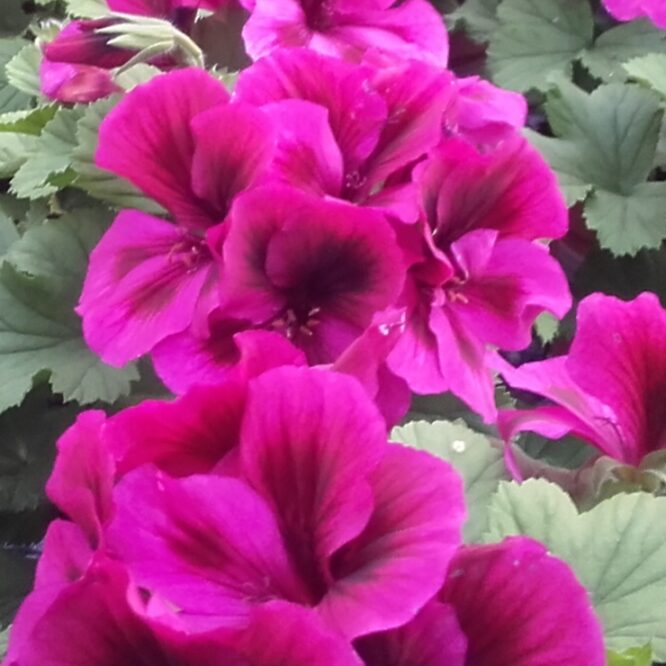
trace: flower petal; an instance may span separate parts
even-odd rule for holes
[[[396,627],[412,619],[443,584],[447,568],[460,542],[465,512],[461,479],[452,467],[428,454],[393,445],[388,450],[379,468],[372,473],[371,483],[375,505],[370,521],[360,535],[336,554],[332,569],[335,582],[320,606],[322,615],[345,635],[352,637]]]
[[[585,589],[577,580],[569,566],[549,554],[542,545],[528,538],[509,538],[499,545],[465,547],[454,557],[441,600],[454,606],[461,626],[468,639],[467,663],[476,666],[552,666],[563,664],[570,666],[601,666],[606,663],[602,630]]]
[[[369,519],[373,503],[368,477],[378,464],[387,447],[384,421],[357,380],[345,375],[302,368],[281,368],[264,374],[251,384],[241,439],[242,470],[249,482],[270,504],[277,516],[287,544],[300,572],[310,583],[314,599],[324,593],[326,586],[328,559],[338,548],[359,534]]]
[[[115,462],[105,437],[106,418],[104,412],[91,410],[81,413],[74,424],[61,436],[57,443],[58,453],[53,471],[48,481],[46,490],[49,498],[81,528],[94,546],[99,542],[104,524],[111,518],[113,510],[112,490],[115,476]]]
[[[225,212],[217,210],[210,202],[200,200],[192,190],[191,172],[195,149],[195,139],[190,123],[199,113],[228,102],[229,95],[220,82],[203,70],[191,68],[174,71],[154,78],[149,82],[134,89],[110,112],[100,127],[96,164],[128,180],[167,209],[180,223],[193,228],[203,228],[222,221]]]
[[[175,480],[153,470],[142,468],[128,475],[116,488],[117,515],[108,531],[109,544],[127,565],[134,580],[142,587],[163,597],[171,607],[176,607],[183,624],[195,633],[224,628],[239,628],[246,625],[253,605],[275,598],[297,601],[306,599],[303,589],[291,566],[275,519],[268,506],[257,493],[240,480],[209,475],[197,475]]]
[[[205,243],[164,221],[136,211],[122,211],[93,251],[77,311],[83,318],[84,335],[89,346],[108,363],[119,366],[149,351],[161,340],[190,326],[201,311],[212,310],[210,285],[213,263]]]

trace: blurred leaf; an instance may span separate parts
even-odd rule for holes
[[[596,40],[593,47],[585,52],[582,57],[582,62],[593,75],[604,80],[614,79],[621,80],[626,77],[626,72],[623,66],[628,60],[647,54],[657,55],[666,51],[666,32],[657,28],[648,19],[627,22],[611,29],[600,35]]]
[[[25,558],[19,553],[4,550],[0,550],[0,629],[7,627],[13,620],[18,607],[32,588],[36,561]]]
[[[44,491],[45,485],[52,468],[55,455],[55,441],[73,421],[78,410],[76,405],[60,406],[52,403],[49,391],[43,388],[32,392],[19,407],[12,408],[0,415],[0,512],[18,512],[36,509],[45,499]]]
[[[463,4],[450,15],[446,18],[456,26],[460,23],[463,24],[468,35],[475,41],[480,43],[489,41],[494,32],[499,27],[499,22],[497,16],[497,9],[501,0],[467,0]]]
[[[545,90],[548,86],[548,75],[555,73],[569,75],[572,61],[585,49],[592,45],[594,33],[593,15],[588,2],[565,0],[503,0],[498,9],[499,27],[493,31],[488,52],[488,66],[495,82],[500,86],[524,92],[532,89]]]
[[[35,148],[39,138],[25,134],[0,132],[0,178],[7,178],[14,175],[25,162]]]
[[[463,477],[465,488],[465,498],[469,516],[462,532],[467,543],[477,543],[487,528],[487,508],[490,499],[497,489],[500,481],[510,478],[505,467],[501,446],[495,445],[485,436],[470,429],[462,422],[437,421],[433,423],[418,420],[396,428],[391,433],[392,440],[429,453],[450,463]]]
[[[34,135],[39,135],[49,121],[53,119],[58,109],[57,105],[48,105],[25,110],[9,112],[0,115],[0,132],[13,132]]]
[[[609,651],[607,657],[607,666],[651,666],[652,662],[652,651],[651,646],[647,645],[642,647],[631,648],[621,653],[613,651]]]
[[[12,219],[0,210],[0,259],[19,237],[19,234],[15,224]]]
[[[74,186],[81,188],[95,198],[112,204],[120,208],[132,208],[156,214],[164,214],[164,209],[155,202],[147,198],[136,188],[127,181],[120,179],[110,172],[97,168],[94,159],[98,138],[98,129],[105,116],[118,101],[117,96],[89,105],[79,122],[76,129],[77,146],[73,152],[72,168],[78,176]]]
[[[580,514],[567,494],[557,485],[541,480],[529,480],[521,485],[502,482],[489,507],[489,527],[485,542],[496,542],[510,535],[528,535],[544,543],[552,554],[568,562],[589,593],[602,622],[608,648],[622,650],[651,642],[658,660],[666,658],[666,523],[666,499],[645,493],[619,494],[602,502],[587,512]]]
[[[649,55],[631,60],[624,65],[626,72],[633,78],[649,85],[657,92],[664,97],[666,97],[666,54],[660,53],[653,53]]]
[[[7,650],[9,634],[9,629],[4,630],[0,632],[0,659],[3,659],[5,657]]]
[[[106,0],[65,0],[68,13],[75,17],[84,18],[96,18],[110,14],[109,13],[109,8],[105,1]]]
[[[26,40],[16,38],[14,39],[0,39],[0,113],[3,113],[26,108],[30,104],[32,97],[19,90],[9,83],[5,68],[15,55],[26,45]]]
[[[23,48],[10,60],[5,69],[8,82],[17,89],[30,96],[39,96],[41,91],[39,75],[39,68],[41,61],[41,53],[38,47],[33,42],[24,42]]]
[[[34,510],[29,510],[18,512],[0,512],[0,543],[28,548],[40,543],[43,539],[50,522],[58,516],[58,512],[53,505],[47,502],[43,502]]]

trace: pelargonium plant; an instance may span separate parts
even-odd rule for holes
[[[666,97],[666,18],[659,2],[606,0],[46,0],[8,0],[0,22],[0,498],[0,660],[3,666],[647,666],[666,662],[666,376],[664,108]]]

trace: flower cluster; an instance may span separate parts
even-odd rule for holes
[[[601,630],[586,593],[567,566],[529,538],[513,538],[492,546],[461,547],[460,530],[464,515],[461,482],[451,467],[426,453],[386,442],[384,421],[360,384],[353,378],[328,370],[282,367],[242,380],[235,378],[213,387],[195,387],[174,402],[149,401],[108,418],[100,411],[84,412],[59,442],[57,463],[46,490],[69,520],[56,520],[49,528],[35,584],[14,625],[6,666],[126,665],[352,666],[423,665],[460,666],[556,664],[602,666],[604,658]]]
[[[290,362],[339,367],[361,376],[392,422],[407,409],[408,394],[452,391],[490,422],[496,417],[487,348],[515,350],[527,347],[535,318],[545,310],[560,318],[571,306],[566,277],[541,240],[563,236],[567,227],[566,209],[553,175],[537,152],[520,135],[526,112],[524,99],[474,78],[458,79],[427,58],[407,60],[385,54],[395,42],[376,40],[387,47],[355,63],[299,47],[276,49],[243,71],[231,96],[218,80],[201,69],[184,68],[157,77],[127,94],[102,123],[97,153],[97,165],[128,180],[167,211],[167,220],[135,211],[123,211],[93,253],[78,310],[83,319],[85,340],[106,362],[118,366],[149,352],[161,379],[177,394],[200,382],[214,383],[253,359],[249,333]],[[244,33],[260,23],[264,4],[258,2]],[[417,1],[400,4],[400,12],[421,5]]]
[[[448,40],[441,18],[426,0],[108,0],[109,17],[69,23],[43,50],[42,85],[46,95],[64,102],[92,101],[121,91],[116,79],[123,69],[143,61],[162,71],[121,96],[99,127],[96,166],[130,183],[163,212],[121,210],[92,253],[77,310],[88,347],[114,367],[148,354],[160,379],[178,398],[147,401],[111,415],[89,410],[62,436],[47,493],[63,515],[48,528],[33,590],[18,613],[4,666],[215,666],[549,666],[600,666],[605,662],[602,632],[585,590],[567,565],[530,538],[514,537],[493,545],[463,545],[460,535],[466,517],[461,478],[449,465],[425,452],[388,442],[386,431],[407,412],[411,395],[451,392],[510,440],[518,432],[531,429],[554,438],[571,431],[626,464],[637,465],[647,452],[666,447],[664,415],[658,402],[666,387],[666,321],[663,308],[648,294],[628,304],[595,294],[580,305],[577,336],[567,356],[513,368],[500,354],[528,348],[535,319],[545,311],[561,319],[572,305],[567,279],[547,244],[567,233],[567,209],[553,173],[521,133],[527,117],[526,100],[476,77],[462,78],[447,70]],[[204,63],[193,32],[199,9],[244,16],[243,39],[249,60],[230,90]],[[509,385],[555,402],[529,411],[497,411],[493,388],[497,371]]]

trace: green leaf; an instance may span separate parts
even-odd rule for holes
[[[30,96],[40,96],[41,90],[39,75],[39,68],[42,56],[40,51],[36,44],[29,42],[24,42],[24,46],[8,63],[5,69],[8,82],[17,89]]]
[[[4,256],[15,241],[19,239],[19,234],[14,221],[0,209],[0,257]]]
[[[9,112],[0,115],[0,132],[8,132],[28,134],[37,136],[41,133],[45,126],[55,115],[58,109],[57,105],[47,105],[31,109]]]
[[[626,77],[626,72],[623,68],[623,64],[633,58],[647,54],[657,54],[666,52],[666,32],[658,29],[649,21],[645,19],[624,23],[605,32],[596,40],[593,47],[585,52],[582,57],[582,62],[593,75],[604,80],[614,79],[620,80]]]
[[[11,189],[13,193],[22,198],[37,199],[56,192],[59,188],[53,181],[54,177],[64,174],[69,168],[72,161],[72,154],[76,146],[76,135],[77,123],[82,114],[81,110],[77,108],[71,109],[60,109],[52,120],[47,123],[28,157],[18,170],[11,183]],[[73,174],[64,184],[69,184],[74,178]]]
[[[33,584],[35,565],[35,561],[24,557],[18,552],[0,550],[0,629],[7,627],[13,621],[17,608],[30,591]]]
[[[602,502],[587,512],[580,514],[567,494],[556,485],[542,480],[529,480],[521,485],[502,482],[489,507],[489,529],[485,538],[486,542],[496,542],[510,535],[528,535],[544,543],[552,553],[568,562],[587,589],[603,624],[608,648],[622,650],[651,642],[657,659],[666,659],[666,499],[645,493],[619,494]]]
[[[28,158],[36,147],[38,139],[33,136],[25,134],[0,132],[0,178],[7,178],[15,174]]]
[[[450,463],[463,477],[465,488],[465,497],[469,515],[463,531],[465,542],[477,542],[487,527],[487,507],[490,499],[497,489],[500,481],[509,478],[504,463],[501,447],[493,445],[487,437],[470,429],[461,422],[437,421],[433,423],[418,420],[396,428],[391,433],[392,440],[432,454]]]
[[[98,209],[82,209],[73,214],[30,228],[14,246],[0,273],[0,375],[3,379],[0,389],[0,411],[18,404],[31,387],[33,377],[45,370],[50,371],[50,381],[54,391],[63,394],[65,400],[76,400],[83,404],[99,400],[111,402],[129,391],[130,382],[138,378],[135,366],[131,364],[122,369],[110,368],[90,351],[82,338],[80,321],[74,311],[87,265],[87,255],[106,228],[103,212]]]
[[[109,13],[109,8],[105,1],[106,0],[66,0],[67,10],[70,15],[81,18],[97,18],[103,16],[107,16]]]
[[[588,227],[596,231],[601,247],[608,248],[618,255],[634,255],[640,250],[646,248],[659,248],[666,236],[666,181],[657,183],[645,183],[638,185],[630,195],[624,195],[599,190],[589,197],[585,205],[584,214]]]
[[[646,645],[647,646],[632,648],[621,653],[613,651],[609,651],[607,657],[607,666],[652,666],[652,650],[650,646]]]
[[[495,82],[500,86],[520,91],[534,89],[545,90],[548,85],[548,77],[554,74],[569,74],[572,61],[576,59],[582,51],[592,45],[594,30],[593,15],[588,2],[565,0],[504,0],[499,6],[497,14],[500,24],[492,36],[488,53],[488,66]]]
[[[0,512],[19,512],[37,509],[45,499],[44,487],[52,469],[55,456],[55,442],[65,429],[74,419],[78,410],[74,404],[64,406],[52,403],[48,390],[41,389],[32,392],[20,406],[12,408],[0,415]]]
[[[561,82],[558,88],[547,97],[546,110],[551,127],[560,138],[539,137],[534,133],[528,133],[529,138],[543,154],[557,174],[569,203],[587,197],[585,216],[588,226],[596,231],[601,245],[617,255],[632,254],[645,247],[657,247],[666,236],[666,216],[664,212],[664,183],[645,183],[652,170],[663,114],[658,98],[654,93],[635,85],[612,84],[599,86],[591,95],[567,82]]]
[[[81,188],[93,197],[112,204],[119,208],[132,208],[156,214],[165,214],[164,209],[155,202],[147,198],[136,188],[128,182],[117,177],[113,174],[98,168],[95,164],[94,157],[97,144],[99,127],[105,116],[118,101],[117,96],[89,105],[82,118],[78,122],[76,131],[77,145],[72,154],[72,167],[78,176],[75,182],[75,186]]]
[[[660,53],[653,53],[646,56],[632,59],[624,65],[624,68],[631,78],[644,82],[663,97],[666,97],[666,54]]]
[[[5,657],[7,651],[9,634],[9,629],[0,632],[0,660]]]
[[[501,0],[468,0],[446,18],[457,26],[462,23],[468,35],[475,41],[480,43],[489,41],[494,32],[499,27],[499,21],[497,17],[497,9]]]
[[[0,113],[3,113],[25,108],[30,104],[32,97],[22,92],[9,83],[5,68],[15,55],[26,45],[26,41],[22,39],[0,39]]]

